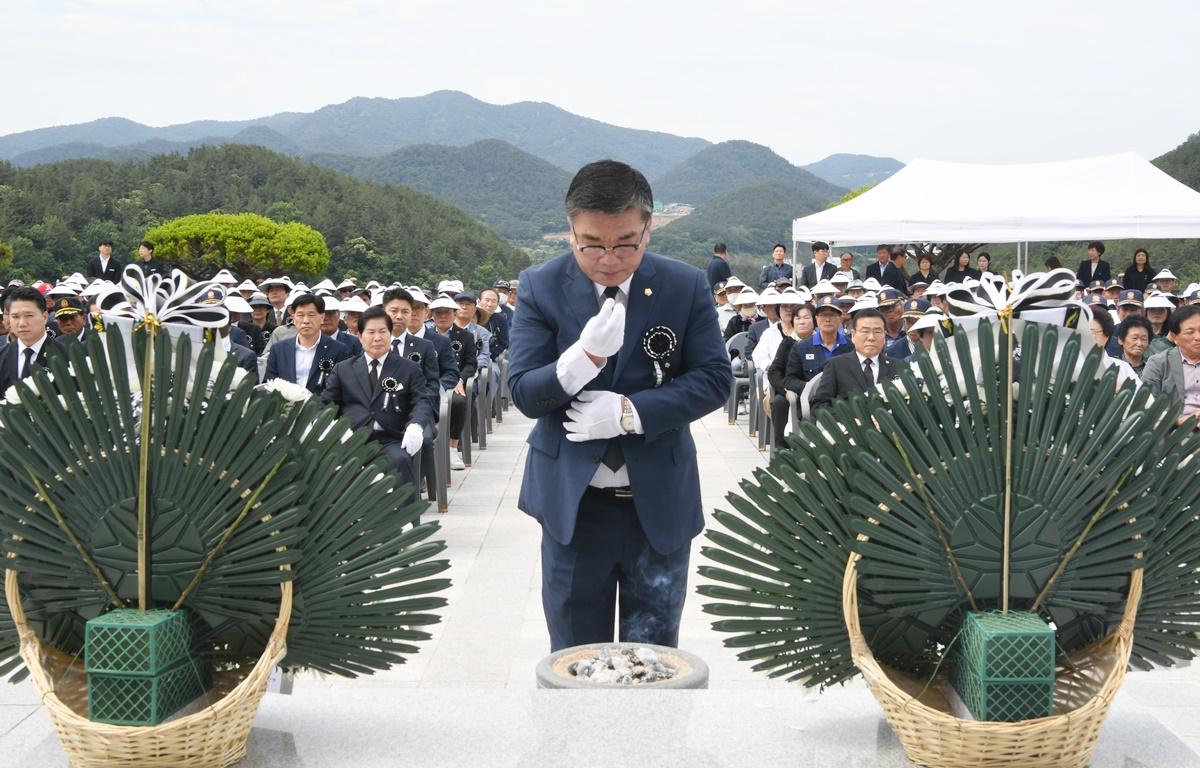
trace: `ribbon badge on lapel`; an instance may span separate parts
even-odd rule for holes
[[[452,350],[456,355],[462,353],[463,345],[461,341],[457,339],[453,339],[451,343]]]
[[[666,326],[661,325],[650,328],[644,335],[642,341],[643,350],[652,363],[655,376],[655,388],[661,387],[664,382],[664,369],[670,369],[669,357],[678,346],[678,338],[674,331]]]
[[[403,389],[403,385],[395,378],[390,376],[384,378],[380,384],[384,392],[384,401],[383,406],[384,410],[390,410],[392,406],[392,396]]]
[[[422,360],[422,357],[420,353],[415,350],[407,355],[409,360],[417,364],[420,364]]]
[[[1074,299],[1075,287],[1075,274],[1068,269],[1056,269],[1049,272],[1032,273],[1016,279],[1010,287],[1001,275],[985,274],[981,280],[977,295],[961,283],[956,283],[944,295],[952,315],[958,317],[996,317],[1005,333],[1010,331],[1010,319],[1017,317],[1034,322],[1059,325],[1075,328],[1083,315],[1079,305]]]
[[[327,376],[334,369],[334,363],[332,359],[328,358],[322,358],[318,363],[318,369],[320,373],[318,384],[323,387],[325,384]]]

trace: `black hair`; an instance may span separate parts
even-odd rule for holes
[[[782,248],[786,253],[788,250],[787,246],[780,243],[777,243],[772,246],[772,254],[775,249]],[[814,249],[815,251],[815,246]]]
[[[11,304],[17,301],[26,301],[31,302],[37,305],[40,311],[45,312],[47,308],[46,299],[37,289],[29,286],[20,286],[9,289],[4,304],[5,311],[9,311]]]
[[[727,253],[727,245],[723,242],[717,242],[712,249],[715,254],[723,254]]]
[[[933,256],[929,252],[923,251],[918,254],[918,265],[923,261],[928,261],[932,267],[933,261]]]
[[[311,293],[304,293],[297,296],[291,303],[291,311],[293,315],[300,306],[313,305],[317,310],[317,312],[323,314],[325,310],[325,304],[323,298]]]
[[[816,242],[812,243],[811,249],[814,253],[822,250],[827,251],[830,249],[828,243],[821,241]]]
[[[883,322],[886,327],[886,322],[883,315],[878,309],[872,308],[867,308],[859,311],[851,316],[851,330],[856,329],[859,322],[865,319],[876,318]]]
[[[1152,325],[1148,319],[1138,315],[1126,317],[1118,334],[1119,340],[1123,342],[1130,328],[1137,327],[1142,328],[1146,331],[1148,340],[1154,339],[1154,334]]]
[[[478,297],[481,301],[485,292],[491,292],[495,294],[499,301],[499,293],[495,288],[485,287],[479,291]]]
[[[1172,311],[1167,320],[1165,326],[1170,333],[1179,334],[1181,323],[1200,314],[1200,305],[1184,305]]]
[[[890,254],[892,246],[889,244],[881,244],[876,247],[876,254],[881,250],[886,250]]]
[[[1105,251],[1105,246],[1103,242],[1098,241],[1094,241],[1088,244],[1088,250],[1094,249],[1102,256]]]
[[[890,260],[894,261],[902,257],[906,258],[908,254],[902,246],[896,246],[890,251],[889,256]]]
[[[1092,316],[1095,321],[1100,324],[1103,334],[1106,339],[1111,339],[1114,331],[1114,323],[1110,314],[1105,308],[1103,303],[1097,303],[1093,308]]]
[[[414,304],[414,300],[412,294],[404,288],[397,287],[389,289],[382,296],[381,306],[385,307],[393,301],[403,301],[408,303],[411,308]]]
[[[977,263],[982,259],[987,259],[989,266],[992,260],[992,258],[988,252],[984,251],[979,253],[976,258]]]
[[[155,247],[153,242],[146,240],[144,240],[139,243],[139,248],[144,247],[151,252],[153,252]]]
[[[360,334],[365,332],[365,327],[370,320],[381,318],[384,320],[390,334],[393,328],[393,320],[384,310],[382,306],[374,305],[367,308],[360,316],[358,320],[358,325]]]
[[[565,206],[567,217],[571,218],[578,213],[588,211],[610,214],[619,214],[631,209],[638,209],[644,222],[649,221],[653,211],[653,197],[650,185],[643,174],[627,164],[612,160],[602,160],[585,165],[575,174],[566,193]]]
[[[1045,269],[1051,270],[1063,268],[1063,265],[1059,258],[1055,256],[1051,256],[1045,259],[1044,263]]]
[[[105,238],[99,241],[98,246],[106,246],[113,247],[113,240]]]

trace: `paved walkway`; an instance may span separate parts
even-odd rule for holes
[[[449,513],[438,516],[452,566],[443,623],[433,629],[433,638],[404,666],[355,681],[306,674],[296,681],[296,701],[319,701],[340,711],[382,704],[386,689],[428,688],[431,701],[451,695],[454,689],[523,689],[509,693],[519,695],[534,688],[534,667],[550,648],[540,603],[539,526],[516,508],[530,423],[513,408],[489,438],[489,449],[476,452],[473,468],[453,474]],[[802,693],[795,686],[751,672],[750,665],[738,661],[712,629],[691,584],[679,640],[682,647],[699,654],[711,665],[711,689],[727,689],[730,697],[751,695],[747,689],[764,689],[758,695],[796,714],[796,704],[817,704],[817,693]],[[1200,752],[1200,664],[1171,671],[1131,674],[1120,697],[1124,707],[1149,711],[1195,751]],[[692,425],[697,444],[705,510],[725,506],[725,495],[765,459],[747,434],[744,415],[737,426],[729,426],[721,410]],[[39,765],[66,765],[31,685],[0,685],[0,765],[26,765],[30,754],[46,757]],[[860,681],[826,695],[820,706],[836,707],[840,696],[856,697],[855,712],[867,705]],[[695,539],[690,579],[695,580],[703,536]],[[418,692],[396,690],[394,698],[416,704]],[[269,721],[277,709],[268,697],[262,717]],[[285,708],[285,721],[296,716],[293,708]],[[500,693],[479,691],[481,697]]]

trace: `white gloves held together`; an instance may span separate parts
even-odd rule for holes
[[[587,322],[580,334],[580,343],[585,352],[595,357],[607,358],[618,353],[623,345],[626,307],[610,298],[605,301],[598,313]]]

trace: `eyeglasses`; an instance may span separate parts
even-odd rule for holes
[[[576,246],[582,255],[592,257],[600,257],[609,252],[619,257],[630,256],[638,252],[642,247],[640,242],[645,235],[650,223],[648,220],[638,238],[639,242],[635,243],[625,243],[612,246],[594,245],[579,245],[577,235],[571,225],[571,232],[576,242]]]

